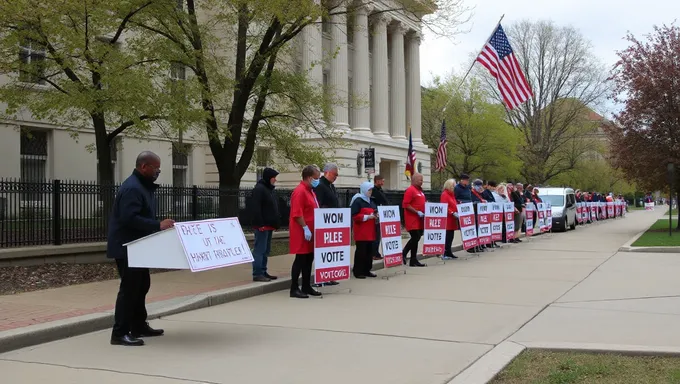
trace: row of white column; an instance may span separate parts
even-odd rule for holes
[[[408,30],[398,21],[394,21],[384,13],[371,14],[372,8],[367,4],[355,10],[353,31],[352,84],[349,85],[347,25],[346,16],[343,9],[334,8],[330,21],[331,31],[331,50],[334,55],[330,59],[329,84],[340,97],[348,95],[350,85],[354,98],[361,101],[352,108],[352,131],[406,140],[407,136],[407,124],[410,128],[414,142],[421,142],[420,40],[419,31]],[[322,27],[320,22],[305,28],[302,35],[302,66],[309,71],[310,79],[320,84],[323,82],[323,46]],[[335,125],[341,129],[349,130],[349,106],[344,103],[336,103],[333,108]],[[388,57],[388,28],[392,51],[390,72]],[[369,38],[373,39],[372,58],[369,52]],[[408,61],[408,73],[404,70]],[[405,38],[408,43],[405,50]],[[371,57],[373,61],[372,68],[370,64]],[[372,95],[370,82],[372,77]]]

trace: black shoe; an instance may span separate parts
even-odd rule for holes
[[[326,283],[323,284],[329,286],[334,286],[339,285],[339,282],[335,281],[330,281]]]
[[[428,265],[418,262],[414,263],[410,263],[409,267],[425,267]]]
[[[266,273],[263,275],[271,280],[276,280],[279,278],[276,276],[274,276],[267,273]]]
[[[451,257],[453,259],[458,259],[458,257],[457,256],[452,254],[452,255],[448,257]]]
[[[272,280],[266,276],[262,275],[261,276],[257,276],[253,277],[253,281],[256,282],[269,282]]]
[[[293,291],[292,289],[290,292],[290,297],[293,298],[306,299],[310,297],[305,293],[298,289],[295,290]]]
[[[161,336],[165,333],[163,329],[154,329],[150,327],[147,322],[145,329],[137,330],[131,332],[131,336],[134,338],[152,337],[156,337]]]
[[[366,277],[373,278],[377,277],[377,275],[371,272],[369,272],[366,276]]]
[[[356,275],[355,273],[354,278],[359,279],[364,279],[367,277],[362,275]]]
[[[315,290],[310,287],[311,288],[304,289],[301,291],[305,294],[311,296],[318,297],[322,296],[322,293]]]
[[[312,284],[312,287],[317,288],[322,287],[324,284],[323,283],[321,284],[314,283],[316,284]]]
[[[126,335],[118,337],[114,336],[111,337],[110,343],[111,345],[132,346],[142,346],[144,345],[144,341],[138,338],[135,338],[128,334],[126,334]]]
[[[383,258],[382,256],[378,255],[377,256],[373,256],[373,260],[376,261],[382,260]]]
[[[406,265],[407,263],[407,257],[404,255],[402,255],[402,259],[403,265]]]

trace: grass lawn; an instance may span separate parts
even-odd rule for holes
[[[680,231],[675,230],[677,223],[677,218],[673,218],[673,235],[669,237],[668,230],[669,224],[667,219],[663,219],[659,220],[654,224],[637,240],[631,246],[647,247],[656,246],[680,246]]]
[[[490,384],[627,384],[666,383],[680,383],[680,357],[625,356],[610,354],[595,354],[566,352],[526,351],[521,354],[493,380]]]

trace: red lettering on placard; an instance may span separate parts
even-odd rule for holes
[[[400,236],[401,232],[401,228],[400,224],[394,223],[388,223],[386,224],[381,224],[381,233],[383,238],[392,237],[396,237]]]
[[[350,228],[324,228],[320,229],[315,229],[315,245],[317,248],[326,247],[334,247],[349,246],[351,241],[350,236]]]
[[[425,222],[425,229],[443,229],[445,228],[445,224],[444,219],[440,218],[428,218]]]
[[[423,255],[439,255],[444,254],[445,248],[443,244],[439,244],[431,245],[427,244],[423,246]]]
[[[336,281],[345,280],[349,279],[350,266],[338,266],[340,267],[335,267],[319,269],[315,269],[315,283],[322,283],[332,281]]]
[[[397,266],[402,265],[403,261],[402,256],[399,252],[398,254],[388,255],[384,255],[384,262],[385,268],[389,268]]]

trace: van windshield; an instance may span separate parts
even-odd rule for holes
[[[564,205],[564,196],[560,195],[540,195],[539,193],[539,197],[544,201],[542,202],[550,202],[553,207],[563,207]]]

